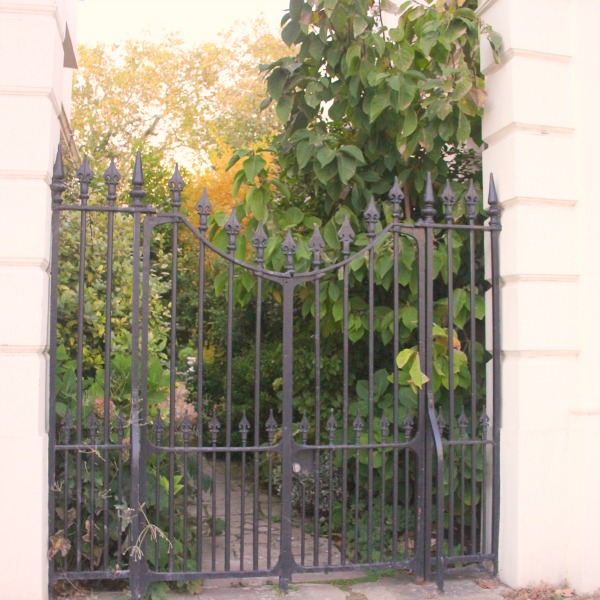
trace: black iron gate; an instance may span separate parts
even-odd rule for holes
[[[180,213],[182,181],[177,169],[170,182],[171,208],[162,212],[144,204],[141,158],[136,158],[129,204],[117,203],[119,175],[112,162],[105,174],[106,200],[90,200],[91,170],[86,159],[78,172],[78,201],[64,203],[65,177],[59,151],[51,187],[53,191],[50,386],[50,583],[84,580],[128,580],[135,600],[143,597],[150,583],[225,577],[277,576],[285,590],[294,573],[401,567],[429,579],[434,573],[441,589],[446,569],[497,562],[499,479],[499,305],[498,260],[499,209],[492,181],[487,225],[477,224],[480,203],[471,185],[460,209],[449,185],[442,194],[443,222],[438,222],[431,181],[427,184],[421,220],[401,221],[403,193],[396,183],[379,209],[373,198],[364,213],[365,233],[355,233],[347,214],[333,239],[330,224],[321,232],[316,224],[304,224],[306,236],[267,237],[262,224],[240,244],[241,227],[234,210],[221,231],[208,231],[211,207],[205,193],[197,204],[197,226]],[[483,273],[483,238],[488,238],[488,273]],[[490,294],[487,306],[487,354],[484,327],[484,294]],[[486,396],[485,368],[492,383]],[[253,263],[246,258],[253,245]],[[264,268],[280,264],[281,271]]]

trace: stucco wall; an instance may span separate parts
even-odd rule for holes
[[[600,331],[596,308],[600,290],[600,269],[595,228],[600,212],[596,181],[597,144],[600,137],[600,116],[597,106],[600,95],[600,70],[591,44],[600,15],[600,4],[595,0],[480,0],[480,15],[504,37],[503,63],[495,65],[484,42],[482,54],[489,97],[484,120],[484,138],[488,145],[483,157],[485,173],[494,172],[504,213],[501,256],[503,365],[502,481],[500,536],[500,576],[506,583],[517,586],[544,581],[559,583],[565,580],[582,592],[600,588],[600,554],[595,546],[600,538],[600,514],[597,508],[600,495],[600,402],[597,348]]]
[[[68,103],[69,86],[65,84],[63,45],[67,21],[73,35],[76,2],[72,0],[0,0],[0,386],[0,475],[2,503],[0,513],[0,565],[1,597],[13,600],[40,600],[47,596],[47,433],[46,429],[47,363],[46,355],[47,335],[50,196],[48,187],[53,159],[59,140],[59,116],[62,102]]]

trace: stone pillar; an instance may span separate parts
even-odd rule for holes
[[[1,597],[13,600],[39,600],[47,597],[48,497],[47,468],[47,336],[50,200],[49,184],[53,157],[58,146],[60,130],[59,119],[65,91],[65,54],[63,48],[68,22],[72,26],[73,0],[6,0],[0,3],[0,479],[2,490],[0,497],[0,529],[2,536],[0,547],[0,563]]]
[[[600,292],[600,260],[595,227],[600,221],[600,202],[596,193],[597,148],[600,137],[600,71],[589,42],[595,38],[594,27],[600,17],[600,4],[594,0],[480,0],[480,17],[504,37],[502,64],[495,64],[486,41],[482,39],[482,60],[489,97],[484,119],[484,182],[493,171],[503,211],[503,231],[501,241],[503,377],[503,407],[501,469],[500,576],[508,585],[518,586],[545,581],[557,584],[565,580],[583,592],[600,587],[600,553],[596,551],[600,532],[598,501],[600,494],[600,397],[597,341],[600,337],[600,322],[596,309]]]

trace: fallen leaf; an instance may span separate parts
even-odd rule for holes
[[[563,589],[559,589],[555,590],[555,594],[558,595],[563,598],[568,598],[575,597],[576,593],[574,589],[570,588],[565,588]]]
[[[68,539],[64,537],[64,530],[59,530],[52,536],[50,536],[50,547],[48,553],[48,559],[52,559],[59,551],[64,558],[71,548],[71,544]]]
[[[479,579],[475,581],[481,588],[488,589],[496,589],[498,586],[498,581],[494,579]]]

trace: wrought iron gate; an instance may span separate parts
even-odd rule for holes
[[[205,193],[197,204],[198,226],[180,213],[183,182],[177,170],[170,181],[171,205],[164,213],[145,205],[140,155],[136,158],[129,204],[117,203],[119,176],[112,161],[105,174],[106,202],[89,199],[93,175],[86,159],[78,172],[80,200],[64,204],[65,177],[59,150],[53,180],[50,388],[50,582],[86,580],[128,580],[134,599],[141,599],[152,582],[231,577],[277,576],[285,589],[294,574],[372,568],[405,568],[426,579],[434,574],[441,589],[446,569],[497,561],[499,482],[499,304],[498,261],[499,209],[492,180],[487,225],[476,224],[479,200],[471,186],[459,211],[449,185],[442,194],[444,222],[435,222],[438,209],[428,180],[421,220],[401,221],[403,193],[396,183],[379,210],[373,198],[364,213],[366,232],[356,235],[346,215],[335,238],[311,224],[312,238],[295,239],[289,229],[279,244],[268,238],[261,223],[253,234],[254,260],[247,263],[247,244],[237,242],[241,229],[234,210],[222,230],[208,233],[210,205]],[[491,356],[484,351],[483,294],[489,293],[487,343]],[[487,281],[481,272],[483,238],[489,238]],[[488,397],[481,372],[487,365],[493,383]],[[283,266],[280,272],[265,268],[266,261]],[[181,384],[182,363],[188,366],[186,385]],[[460,252],[467,258],[458,269],[456,255]],[[178,356],[185,338],[188,356]],[[339,259],[331,250],[339,242]]]

